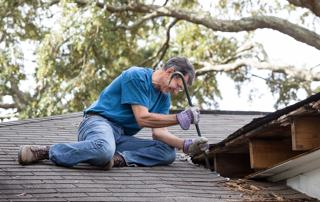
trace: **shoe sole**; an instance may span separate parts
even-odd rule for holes
[[[20,146],[18,154],[18,160],[20,165],[24,165],[22,162],[21,156],[21,152],[24,146]]]

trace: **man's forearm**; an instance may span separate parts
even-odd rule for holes
[[[149,114],[145,116],[141,116],[138,121],[140,127],[161,128],[171,126],[179,124],[176,115],[170,115],[151,113],[147,113]]]
[[[184,139],[179,138],[174,135],[166,130],[167,129],[163,130],[161,129],[157,129],[156,128],[157,132],[153,134],[153,139],[156,140],[157,140],[169,145],[169,146],[181,149],[183,148],[184,140]]]

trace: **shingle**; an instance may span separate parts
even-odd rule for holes
[[[83,180],[79,179],[77,180],[41,180],[45,183],[56,183],[67,184],[65,183],[70,184],[85,183],[96,183],[92,180]]]
[[[37,193],[38,194],[32,194],[33,196],[37,198],[41,197],[42,198],[57,198],[74,197],[87,197],[88,195],[84,193],[59,193],[57,192],[53,193],[49,193],[49,192],[45,194],[41,194]]]
[[[15,189],[21,189],[25,188],[21,185],[20,184],[18,185],[4,184],[0,183],[0,189],[3,193],[3,189],[4,190],[10,189],[8,190]],[[1,176],[0,179],[2,179]]]
[[[21,201],[38,201],[42,202],[47,201],[67,201],[66,199],[62,198],[54,197],[56,198],[25,198],[19,197],[21,198],[10,198],[9,200],[14,202],[18,201],[16,202]]]
[[[157,201],[162,202],[160,201],[167,202],[172,202],[176,201],[172,198],[162,198],[146,197],[119,197],[121,200],[126,201],[155,201],[159,202]]]
[[[99,188],[79,188],[65,189],[61,189],[57,188],[56,190],[61,193],[74,193],[72,192],[81,193],[95,193],[104,192],[108,192],[108,190],[107,189]]]
[[[119,185],[111,184],[77,184],[74,186],[81,188],[106,188],[104,189],[112,188],[123,189],[128,188],[128,185],[124,185],[118,184]]]
[[[176,202],[194,202],[194,199],[191,197],[175,197],[174,200]],[[206,202],[221,202],[221,199],[217,199],[213,198],[211,199],[199,197],[197,197],[197,201]]]
[[[41,189],[54,188],[52,189],[59,188],[67,188],[71,189],[73,188],[77,188],[77,186],[73,184],[38,184],[40,185],[34,184],[23,184],[21,185],[25,188],[32,189]]]
[[[120,196],[140,196],[139,194],[135,193],[125,193],[123,192],[119,193],[115,192],[117,193],[103,192],[105,193],[87,193],[87,195],[96,197],[109,196],[119,197]]]
[[[4,190],[2,191],[6,194],[17,194],[24,193],[28,194],[43,193],[56,193],[58,192],[54,189],[14,189],[12,190]]]
[[[108,191],[116,193],[127,193],[131,192],[138,193],[153,192],[155,192],[156,193],[161,191],[158,190],[153,188],[143,189],[112,189],[108,188]]]
[[[77,198],[79,197],[75,198],[68,197],[64,198],[67,199],[69,201],[106,201],[110,202],[115,201],[123,201],[123,200],[117,197],[93,197],[89,196],[91,197],[85,197]]]
[[[153,184],[151,185],[126,185],[126,187],[133,189],[142,189],[157,188],[173,188],[177,186],[162,184]]]
[[[138,178],[137,180],[131,181],[120,181],[114,180],[110,181],[100,180],[93,180],[94,182],[104,184],[125,184],[123,185],[132,184],[132,185],[139,184],[145,184],[141,181],[138,181]]]
[[[43,181],[39,180],[1,180],[1,182],[3,185],[10,184],[8,185],[13,184],[39,184],[44,183]]]
[[[138,193],[139,196],[148,197],[168,197],[173,198],[171,197],[187,196],[193,196],[189,193],[175,192],[165,192],[167,193],[161,192],[155,193],[153,192],[149,193],[151,192],[148,192],[144,193]]]

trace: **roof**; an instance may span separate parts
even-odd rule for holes
[[[299,198],[306,198],[308,197],[280,183],[272,183],[247,181],[260,189],[259,193],[250,193],[250,185],[247,192],[243,191],[242,183],[230,181],[226,182],[226,178],[217,175],[203,168],[179,159],[181,152],[177,150],[178,156],[174,163],[166,166],[113,168],[108,171],[102,171],[95,167],[80,163],[72,168],[53,166],[49,159],[27,166],[18,165],[17,153],[20,145],[31,144],[47,145],[63,142],[76,142],[77,124],[82,120],[82,112],[62,115],[0,123],[0,201],[152,201],[217,201],[234,199],[238,200],[254,198],[260,195]],[[261,116],[256,113],[232,113],[219,114],[219,112],[201,115],[200,129],[203,136],[208,138],[211,143],[218,143],[235,130],[254,119]],[[179,125],[167,128],[171,133],[183,138],[195,138],[197,134],[194,127],[187,131],[182,131]],[[145,128],[136,137],[151,138],[151,129]]]
[[[285,108],[255,119],[237,130],[218,143],[214,144],[210,144],[210,150],[207,157],[214,159],[214,171],[225,177],[239,177],[247,179],[259,179],[263,178],[275,182],[283,180],[289,180],[299,175],[309,172],[319,173],[320,165],[320,92],[304,100]],[[204,154],[194,155],[192,160],[197,163],[204,164]]]
[[[276,111],[272,113],[268,113],[267,115],[263,114],[264,116],[254,119],[249,123],[240,128],[231,134],[223,140],[217,144],[216,145],[212,145],[213,149],[215,149],[219,147],[224,147],[226,142],[229,142],[237,138],[242,135],[254,130],[255,129],[261,126],[279,118],[284,115],[289,113],[302,107],[309,104],[309,103],[314,102],[320,100],[320,93],[318,93],[311,96],[306,99],[289,106],[282,109]],[[319,102],[318,104],[315,108],[316,110],[319,106]]]

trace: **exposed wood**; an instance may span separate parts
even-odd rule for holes
[[[277,140],[263,139],[255,138],[251,138],[249,142],[250,154],[250,160],[251,168],[254,169],[264,169],[278,163],[298,155],[302,153],[303,152],[297,151],[292,151],[292,146],[291,139]]]
[[[210,150],[209,154],[207,155],[209,159],[209,160],[214,158],[215,154],[219,153],[234,154],[249,154],[249,147],[248,143],[244,143],[240,145],[236,145],[235,147],[220,147],[220,148],[216,150],[217,149]],[[197,164],[203,164],[201,165],[205,166],[205,161],[203,153],[192,157],[192,161]]]
[[[319,150],[320,152],[320,147],[317,148],[309,151],[308,151],[296,156],[286,160],[278,163],[267,168],[259,171],[255,173],[249,175],[245,177],[246,179],[261,178],[269,177],[273,176],[278,173],[285,172],[283,171],[289,170],[285,167],[283,166],[288,165],[290,169],[292,167],[288,164],[294,163],[294,165],[296,160],[300,161],[306,159],[309,161],[307,157],[316,155],[315,156],[314,158],[318,158]],[[278,170],[280,171],[275,171]]]
[[[249,154],[238,154],[218,153],[220,154],[215,154],[214,161],[214,166],[215,172],[219,173],[221,176],[235,178],[241,178],[255,172],[250,167],[250,158]]]
[[[288,121],[289,122],[285,122],[280,125],[283,126],[285,126],[283,127],[290,125],[292,123]]]
[[[280,117],[280,119],[279,117],[277,121],[281,123],[287,119],[289,117],[294,115],[298,115],[306,112],[307,111],[305,107],[303,106],[299,108],[298,109],[293,111],[288,114],[286,114]]]
[[[255,129],[230,141],[224,144],[228,147],[232,146],[236,146],[238,144],[242,144],[249,141],[249,138],[254,137],[274,137],[276,136],[278,138],[291,138],[290,127],[280,127],[279,123],[273,121]]]
[[[314,102],[312,107],[315,108],[317,108],[320,104],[320,100],[316,101],[318,102]]]
[[[254,136],[259,133],[264,133],[268,131],[268,126],[270,126],[270,123],[266,123],[268,124],[265,124],[249,132],[234,139],[224,144],[227,146],[227,147],[236,145],[243,142],[247,141],[250,137]]]
[[[298,151],[304,151],[308,150],[313,149],[320,146],[320,117],[316,117],[312,116],[313,117],[294,117],[293,122],[291,125],[292,137],[292,149]]]

